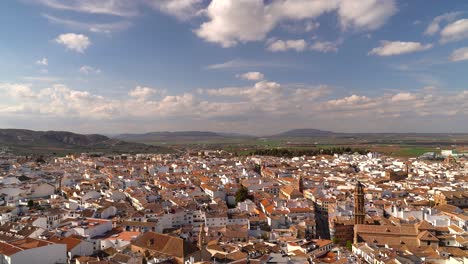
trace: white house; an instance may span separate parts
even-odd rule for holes
[[[8,243],[0,242],[0,263],[5,264],[34,263],[48,264],[67,263],[66,244],[57,244],[47,241],[30,238],[26,238],[24,239],[18,240]]]
[[[62,244],[66,245],[67,251],[67,256],[70,260],[76,256],[89,256],[93,254],[94,252],[94,246],[91,242],[84,240],[72,237],[52,237],[47,240],[50,242],[58,244]]]

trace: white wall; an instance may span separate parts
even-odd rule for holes
[[[94,252],[94,247],[93,243],[87,241],[83,241],[70,251],[70,256],[68,257],[72,258],[75,256],[89,256],[93,254]]]
[[[47,246],[26,250],[22,251],[10,256],[10,262],[7,262],[13,264],[25,264],[27,263],[48,264],[67,263],[66,245],[62,244],[53,244]]]

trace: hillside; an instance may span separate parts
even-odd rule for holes
[[[16,153],[34,154],[35,153],[41,154],[54,153],[61,154],[65,153],[86,152],[124,153],[123,152],[137,153],[140,152],[171,152],[166,148],[145,145],[145,144],[126,142],[118,139],[114,139],[101,135],[96,134],[86,135],[69,132],[59,131],[36,131],[17,129],[0,129],[0,146],[8,149]]]
[[[321,130],[315,129],[292,129],[294,130],[289,130],[281,133],[270,136],[271,137],[309,137],[326,136],[330,136],[335,134],[334,132]]]
[[[229,140],[244,139],[249,138],[249,136],[239,134],[229,133],[221,133],[202,131],[182,131],[170,132],[164,131],[166,132],[153,132],[141,134],[123,134],[114,136],[114,138],[131,142],[158,144],[187,143],[187,144],[196,143],[208,143],[221,142],[225,140]]]

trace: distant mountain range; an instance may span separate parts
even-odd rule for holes
[[[319,142],[323,144],[389,144],[415,143],[420,144],[436,144],[449,145],[455,143],[468,142],[468,134],[444,133],[344,133],[308,128],[294,129],[277,134],[261,136],[256,136],[233,133],[225,133],[202,131],[155,132],[140,134],[124,134],[113,136],[113,138],[130,142],[134,142],[159,145],[173,145],[193,144],[220,145],[232,144],[255,145],[260,144],[265,145],[265,141],[271,143],[275,142],[281,145],[300,144],[306,145],[312,143]]]
[[[158,143],[171,142],[169,143],[180,142],[184,142],[188,143],[193,142],[198,142],[202,141],[206,142],[213,141],[217,141],[225,139],[237,139],[235,138],[243,139],[251,137],[251,136],[234,133],[222,133],[203,131],[181,131],[171,132],[166,131],[162,132],[153,132],[141,134],[121,134],[112,137],[114,138],[131,142]]]
[[[243,134],[235,133],[211,132],[207,131],[182,131],[170,132],[164,131],[166,132],[154,132],[139,134],[123,134],[112,136],[114,138],[131,142],[153,143],[164,142],[173,143],[190,142],[194,143],[205,142],[210,142],[226,140],[234,141],[254,139],[259,138],[258,136],[247,135]],[[333,132],[314,129],[294,129],[279,134],[264,136],[270,138],[304,137],[328,136],[334,134]]]
[[[316,144],[334,145],[407,144],[415,145],[448,146],[454,144],[468,144],[468,134],[450,134],[386,133],[339,133],[315,129],[295,129],[272,135],[260,137],[234,133],[223,133],[203,131],[153,132],[141,134],[124,134],[109,136],[95,134],[85,135],[60,131],[36,131],[17,129],[0,129],[0,152],[6,148],[12,152],[26,154],[62,154],[86,152],[125,153],[168,153],[180,150],[180,146],[185,146],[197,145],[203,147],[220,147],[232,145],[255,147],[302,146],[312,146]]]
[[[317,129],[292,129],[294,130],[289,130],[281,133],[270,136],[271,137],[311,137],[324,136],[328,136],[336,134],[338,134],[330,131],[319,130]]]
[[[151,146],[139,143],[131,143],[101,135],[96,134],[86,135],[62,131],[37,131],[18,129],[0,129],[0,146],[9,148],[16,152],[27,153],[54,153],[77,152],[165,152],[169,150],[161,147]]]

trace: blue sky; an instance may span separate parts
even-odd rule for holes
[[[113,133],[173,130],[206,130],[260,134],[270,134],[289,129],[306,127],[347,132],[468,132],[468,5],[467,1],[327,0],[35,0],[11,0],[0,2],[0,31],[3,37],[0,48],[0,127],[46,130],[68,130],[85,133]]]

